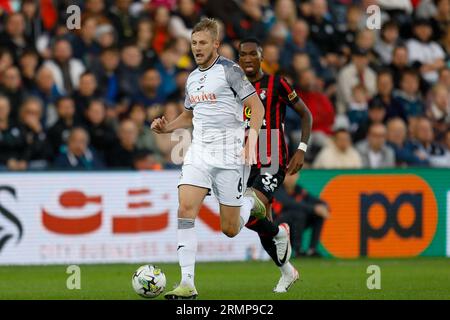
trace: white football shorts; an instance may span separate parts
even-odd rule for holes
[[[184,163],[182,167],[182,171],[178,186],[183,185],[191,185],[208,189],[213,192],[220,204],[230,206],[242,206],[243,195],[246,189],[247,183],[250,173],[251,167],[246,165],[241,165],[228,168],[224,168],[207,162],[199,155],[193,154],[191,147],[186,155]]]

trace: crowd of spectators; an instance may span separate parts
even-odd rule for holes
[[[193,26],[205,16],[216,18],[220,24],[221,55],[236,61],[239,39],[257,37],[263,44],[264,54],[263,71],[271,74],[280,73],[292,84],[311,110],[314,121],[306,166],[317,168],[378,168],[403,166],[450,167],[450,0],[237,0],[92,0],[78,1],[24,0],[0,2],[0,170],[133,168],[155,170],[175,167],[171,153],[178,142],[167,135],[156,135],[148,129],[152,120],[163,115],[170,121],[183,111],[186,79],[195,64],[190,52],[190,34]],[[292,152],[298,144],[301,130],[298,116],[288,108],[286,115],[286,135]],[[69,30],[67,7],[74,4],[81,8],[81,29]],[[380,29],[367,29],[368,7],[375,4],[381,8]]]

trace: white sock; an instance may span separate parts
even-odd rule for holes
[[[286,275],[288,276],[292,274],[293,267],[289,261],[288,262],[281,266],[279,268],[282,274],[282,275]]]
[[[177,251],[182,275],[181,284],[189,286],[194,287],[195,260],[197,248],[197,239],[194,226],[195,219],[190,219],[178,218],[178,232],[177,230],[178,244]]]
[[[240,231],[248,221],[250,216],[251,210],[253,208],[254,204],[254,199],[251,197],[243,197],[241,209],[240,207]]]

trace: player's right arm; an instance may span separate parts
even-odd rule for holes
[[[192,127],[193,111],[191,110],[185,109],[178,117],[169,123],[164,116],[160,118],[154,120],[151,125],[151,129],[155,132],[159,134],[170,133],[178,129],[182,128],[186,129]]]
[[[175,119],[169,123],[164,117],[156,119],[152,122],[151,129],[155,132],[159,134],[167,133],[171,133],[177,129],[184,129],[191,128],[193,125],[192,121],[193,117],[193,106],[191,103],[186,84],[186,93],[184,105],[184,111]]]

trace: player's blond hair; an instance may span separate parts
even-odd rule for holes
[[[214,40],[218,40],[219,34],[219,26],[216,20],[211,18],[204,18],[194,26],[192,33],[193,34],[197,32],[204,31],[209,31]]]

